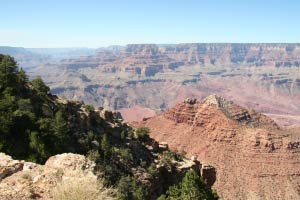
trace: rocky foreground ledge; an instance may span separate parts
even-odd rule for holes
[[[95,163],[86,158],[85,156],[71,153],[66,153],[50,157],[44,165],[41,165],[29,162],[14,160],[9,156],[2,153],[0,153],[0,199],[20,200],[27,199],[64,199],[64,195],[68,194],[68,198],[72,198],[72,195],[84,199],[87,197],[95,200],[96,195],[104,199],[112,199],[113,190],[101,187],[94,172]]]
[[[22,160],[15,160],[10,156],[0,152],[0,199],[20,200],[35,199],[98,199],[105,200],[114,199],[116,192],[114,189],[106,188],[101,184],[101,180],[99,180],[99,174],[94,171],[95,163],[82,155],[70,153],[66,153],[50,157],[44,165],[40,165],[35,163],[29,162]],[[206,181],[210,188],[216,179],[216,173],[215,168],[207,164],[200,163],[195,156],[190,159],[185,159],[181,162],[172,161],[172,164],[176,167],[175,174],[183,176],[187,170],[192,169],[199,173]],[[165,166],[158,164],[156,169],[161,172],[159,181],[156,185],[161,187],[161,184],[171,181],[174,177],[168,173],[164,173]],[[140,174],[140,179],[143,179],[143,174]],[[164,145],[164,148],[168,149],[168,145]]]

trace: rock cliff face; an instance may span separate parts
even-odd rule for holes
[[[300,199],[300,160],[299,129],[285,129],[280,127],[272,120],[266,116],[258,113],[252,110],[248,110],[214,94],[202,101],[197,101],[193,99],[188,99],[172,108],[160,115],[149,119],[141,123],[151,129],[151,136],[159,141],[163,141],[169,144],[170,148],[180,151],[185,150],[189,156],[195,155],[202,161],[216,167],[216,181],[213,185],[222,199]],[[207,171],[207,175],[212,174],[214,170],[209,170],[209,167],[203,167],[203,171]]]
[[[32,69],[32,76],[41,75],[55,93],[69,98],[82,100],[87,103],[116,110],[126,109],[127,113],[130,108],[134,109],[138,106],[150,109],[157,113],[171,107],[188,97],[193,97],[201,99],[213,93],[232,99],[245,107],[250,107],[267,114],[277,121],[281,125],[294,126],[300,123],[300,104],[299,100],[300,92],[300,44],[198,44],[163,45],[145,44],[135,44],[122,47],[101,48],[93,55],[86,55],[79,58],[66,58],[58,62],[43,63],[40,67]],[[132,118],[129,114],[125,120],[130,121],[138,117],[132,114]],[[23,58],[20,64],[26,65]]]
[[[251,127],[258,128],[279,129],[278,125],[272,120],[264,115],[260,114],[253,110],[248,110],[240,106],[235,104],[231,101],[228,101],[221,97],[216,95],[211,95],[206,98],[200,103],[195,99],[185,99],[183,104],[180,104],[168,110],[168,112],[164,113],[164,117],[173,121],[177,123],[185,123],[191,125],[200,126],[204,124],[203,118],[199,117],[199,109],[206,107],[216,107],[222,114],[231,119],[237,122],[242,125],[246,125]]]
[[[203,65],[204,66],[230,66],[234,65],[237,67],[241,66],[250,67],[257,67],[266,66],[279,68],[284,67],[300,67],[300,44],[200,44],[194,43],[196,44],[184,44],[165,46],[158,46],[154,44],[135,44],[127,45],[125,48],[118,51],[104,51],[100,52],[93,57],[90,56],[79,59],[74,59],[64,60],[63,64],[70,68],[83,68],[100,66],[104,71],[115,72],[120,72],[125,71],[139,74],[139,70],[135,71],[131,67],[142,69],[155,68],[159,72],[166,72],[171,69],[174,70],[181,66]],[[143,74],[147,76],[153,76],[156,74]]]

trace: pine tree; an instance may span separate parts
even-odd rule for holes
[[[179,185],[171,186],[167,192],[166,191],[167,197],[168,195],[167,200],[185,200],[187,199],[192,200],[217,200],[218,196],[211,191],[206,185],[203,179],[198,175],[196,173],[194,170],[189,170],[185,175],[182,181]]]
[[[12,57],[8,56],[1,55],[0,60],[0,91],[3,91],[6,87],[10,87],[14,88],[17,82],[17,66],[16,62]]]
[[[201,183],[200,177],[192,170],[189,170],[186,174],[182,181],[181,188],[181,195],[182,199],[186,199],[195,200],[205,199],[205,192],[203,195],[203,188],[205,188],[205,186],[202,181]]]
[[[47,95],[50,90],[50,89],[44,82],[41,78],[42,77],[37,77],[37,78],[32,80],[31,83],[33,87],[38,93],[40,95]]]
[[[63,112],[62,110],[58,110],[55,115],[55,118],[53,124],[53,129],[55,137],[56,142],[55,140],[56,144],[55,146],[57,153],[60,153],[64,151],[62,150],[68,150],[66,149],[69,145],[70,141],[69,132],[70,134],[70,129],[67,122],[64,117]]]
[[[111,147],[107,134],[104,134],[101,140],[101,148],[103,152],[105,158],[108,158],[111,154]]]

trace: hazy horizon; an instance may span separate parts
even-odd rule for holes
[[[43,47],[45,46],[35,47],[17,46],[5,45],[1,45],[0,43],[0,47],[9,47],[16,48],[35,49],[93,49],[104,48],[115,47],[119,46],[120,47],[124,47],[128,45],[153,45],[164,46],[186,44],[299,44],[300,46],[300,42],[193,42],[191,43],[185,42],[181,43],[171,43],[167,44],[155,43],[133,43],[118,45],[119,44],[112,45],[93,47],[82,46],[56,47]]]

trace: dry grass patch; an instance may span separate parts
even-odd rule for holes
[[[107,188],[103,186],[102,182],[93,177],[85,176],[87,177],[81,176],[83,177],[69,177],[64,179],[54,188],[53,193],[53,199],[56,200],[110,200],[114,199],[115,194],[115,190],[111,188]]]

